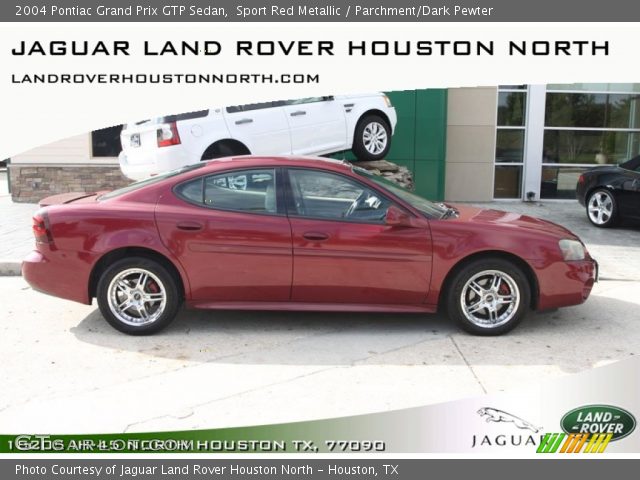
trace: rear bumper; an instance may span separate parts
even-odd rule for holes
[[[595,283],[598,279],[598,263],[593,259],[589,258],[581,261],[558,262],[538,273],[540,291],[537,308],[539,311],[580,304],[587,300]]]
[[[85,304],[91,303],[88,292],[90,266],[76,258],[69,257],[59,252],[50,255],[34,249],[22,262],[22,276],[33,289],[50,295]]]
[[[188,164],[189,159],[181,145],[170,146],[154,149],[129,149],[120,153],[119,158],[120,167],[123,173],[127,178],[138,181],[172,170],[179,168]]]

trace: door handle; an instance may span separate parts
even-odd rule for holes
[[[325,233],[319,232],[307,232],[303,234],[303,238],[313,241],[323,241],[329,239],[329,235]]]
[[[343,105],[345,106],[343,107],[349,108],[353,108],[355,104],[353,103],[347,103]]]
[[[248,124],[253,122],[253,119],[249,118],[245,118],[240,120],[235,121],[236,126],[237,125]]]
[[[291,113],[290,116],[297,116],[306,115],[306,111],[305,111],[299,110],[301,111],[296,111]]]
[[[199,231],[203,229],[203,225],[198,222],[185,221],[181,222],[178,222],[176,226],[177,226],[178,229],[186,231]]]

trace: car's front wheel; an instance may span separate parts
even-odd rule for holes
[[[109,324],[121,332],[133,335],[145,335],[152,334],[164,328],[176,317],[180,304],[180,298],[176,281],[166,268],[156,261],[143,257],[133,257],[119,260],[114,263],[102,273],[97,286],[97,296],[98,304],[102,314]]]
[[[591,223],[598,227],[605,228],[614,226],[617,220],[617,206],[616,201],[612,193],[605,189],[597,189],[589,195],[586,208],[588,217]]]
[[[384,159],[390,148],[391,138],[391,131],[386,121],[378,115],[367,115],[360,120],[356,128],[352,150],[358,159],[364,161]]]
[[[447,298],[447,310],[450,318],[455,321],[467,332],[477,335],[500,335],[513,329],[524,317],[529,309],[531,294],[531,288],[525,274],[513,263],[503,259],[496,258],[477,260],[465,266],[456,273],[449,285],[449,290]]]

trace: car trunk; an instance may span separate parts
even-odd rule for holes
[[[39,201],[39,207],[45,207],[53,205],[67,204],[73,202],[86,203],[95,202],[98,196],[106,191],[102,192],[72,192],[59,194],[47,197]]]

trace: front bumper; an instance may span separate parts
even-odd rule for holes
[[[598,262],[590,257],[580,261],[560,262],[555,263],[542,271],[538,271],[539,287],[538,310],[547,310],[584,303],[589,296],[594,285],[598,281],[599,267]]]

